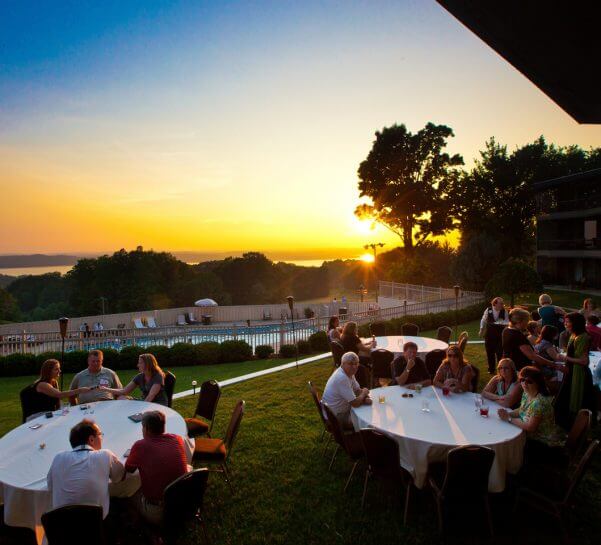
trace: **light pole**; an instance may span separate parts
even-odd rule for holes
[[[458,316],[457,318],[458,310],[458,300],[461,289],[462,288],[458,285],[454,285],[455,301],[455,343],[457,343],[458,339]]]
[[[292,335],[293,343],[295,347],[295,356],[296,368],[298,371],[298,346],[296,342],[295,336],[294,321],[294,296],[287,296],[287,300],[289,308],[291,312]]]
[[[372,249],[374,259],[373,263],[374,277],[377,272],[376,266],[377,260],[377,248],[379,247],[381,248],[385,246],[385,243],[377,242],[379,243],[373,243],[364,245],[363,249],[367,250]],[[376,303],[378,299],[378,281],[375,277],[375,283]]]
[[[364,296],[366,292],[366,290],[363,284],[360,284],[358,290],[360,297],[360,302],[363,302],[364,300]]]
[[[61,317],[58,321],[59,321],[59,328],[62,341],[61,348],[61,366],[60,385],[60,389],[63,390],[64,365],[64,358],[65,338],[67,333],[67,329],[69,321],[69,318],[65,317]]]
[[[99,298],[101,302],[102,310],[102,314],[104,317],[105,313],[105,303],[107,300],[107,298],[103,296],[99,297]]]

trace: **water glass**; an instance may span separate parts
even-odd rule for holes
[[[70,407],[70,402],[66,400],[61,400],[60,404],[61,412],[62,415],[66,415],[69,413]]]
[[[417,383],[415,386],[415,390],[417,394],[421,394],[422,390],[422,385],[421,383]]]
[[[423,398],[422,401],[421,406],[421,410],[424,412],[430,412],[429,401],[427,398]]]
[[[378,400],[380,404],[384,404],[386,400],[385,396],[383,395],[379,395],[379,396]]]
[[[483,405],[483,401],[482,396],[477,394],[477,395],[474,396],[475,411],[478,412],[482,406]]]

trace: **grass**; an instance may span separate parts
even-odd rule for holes
[[[551,297],[554,305],[578,310],[582,308],[582,304],[585,298],[590,298],[597,302],[598,305],[601,304],[601,297],[597,295],[592,295],[581,291],[559,290],[545,290],[544,293],[548,293]],[[516,304],[533,304],[538,305],[538,298],[541,293],[528,293],[516,297]],[[503,297],[508,305],[510,300],[508,297]]]

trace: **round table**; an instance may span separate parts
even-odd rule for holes
[[[432,387],[425,388],[420,393],[397,386],[372,389],[371,394],[374,404],[352,408],[351,416],[355,429],[368,428],[378,429],[397,441],[399,445],[401,466],[411,474],[416,487],[422,488],[425,482],[429,462],[445,461],[447,452],[456,446],[472,444],[487,446],[493,449],[496,453],[489,477],[489,490],[496,493],[505,489],[505,472],[516,473],[522,465],[523,448],[525,444],[525,435],[519,428],[499,419],[497,414],[498,404],[486,400],[489,410],[489,418],[481,417],[474,404],[474,394],[470,393],[443,395],[440,389]],[[430,412],[422,412],[423,399],[428,401]],[[402,398],[404,392],[413,393],[413,398]],[[378,403],[381,395],[385,396],[385,404]]]
[[[4,500],[4,518],[7,525],[31,528],[35,532],[40,544],[44,534],[41,524],[41,515],[51,508],[51,495],[47,488],[46,477],[55,455],[61,451],[70,450],[69,430],[84,418],[94,420],[103,432],[103,448],[111,450],[123,463],[125,453],[135,441],[142,438],[142,424],[131,421],[127,416],[151,410],[160,410],[166,416],[166,431],[184,437],[189,461],[193,453],[193,443],[188,439],[185,421],[179,413],[167,407],[142,401],[118,400],[87,404],[88,410],[80,410],[87,405],[74,406],[64,416],[59,409],[52,418],[38,417],[14,429],[0,439],[0,502]],[[30,429],[37,424],[42,424],[39,429]],[[139,477],[134,475],[138,482],[134,489],[139,487]]]
[[[448,344],[440,340],[431,338],[416,336],[399,335],[397,336],[376,336],[376,349],[386,349],[394,353],[396,355],[402,354],[403,346],[406,342],[414,342],[418,348],[418,355],[423,358],[429,352],[436,349],[446,350],[448,348]]]
[[[597,351],[591,351],[589,354],[589,367],[591,371],[593,379],[593,384],[601,389],[601,373],[597,369],[600,363],[601,359],[601,352]]]

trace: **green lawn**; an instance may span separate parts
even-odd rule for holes
[[[590,298],[592,299],[598,304],[596,305],[601,306],[601,297],[597,295],[592,295],[585,292],[564,290],[549,290],[544,292],[547,293],[551,296],[554,305],[578,310],[582,308],[583,299]],[[521,295],[516,298],[516,304],[534,304],[538,305],[538,298],[541,293],[530,293]],[[506,304],[509,304],[509,298],[505,297]]]

